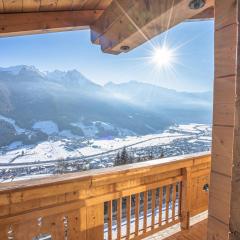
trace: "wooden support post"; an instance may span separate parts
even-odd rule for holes
[[[104,205],[105,204],[101,203],[100,204],[88,207],[87,210],[87,240],[102,240],[104,239],[103,232],[104,234],[103,228],[104,230]]]
[[[86,237],[87,229],[86,231],[87,227],[87,209],[86,207],[82,207],[81,209],[80,207],[79,214],[80,214],[79,221],[79,238],[82,240],[87,240],[87,235]]]
[[[240,180],[240,156],[239,151],[240,147],[240,137],[239,133],[240,125],[240,108],[239,103],[240,93],[239,89],[240,81],[240,70],[239,59],[240,55],[239,46],[239,14],[240,0],[215,0],[215,68],[214,91],[213,133],[211,179],[209,201],[208,240],[236,240],[240,239]]]
[[[181,191],[182,189],[181,198],[181,215],[180,219],[181,223],[181,228],[182,230],[186,230],[189,229],[190,225],[190,215],[191,197],[191,168],[190,167],[182,169],[183,177],[182,186]]]

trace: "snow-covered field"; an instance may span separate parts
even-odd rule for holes
[[[89,168],[99,168],[113,166],[114,159],[118,151],[125,147],[136,156],[144,155],[151,148],[156,152],[165,150],[164,157],[209,150],[211,143],[211,128],[209,125],[199,124],[190,124],[186,125],[173,126],[161,133],[142,136],[130,136],[121,138],[117,138],[108,140],[104,139],[71,139],[62,137],[42,142],[36,145],[22,146],[20,142],[15,142],[10,145],[7,150],[0,150],[0,180],[1,178],[1,168],[4,173],[10,169],[16,169],[20,167],[39,166],[45,167],[50,165],[53,167],[59,160],[63,160],[67,162],[71,162],[85,164],[89,170]],[[51,131],[56,130],[55,126],[51,123],[38,123],[36,127],[37,127],[46,129],[46,125],[48,125],[48,130]],[[43,174],[50,174],[52,170],[46,171],[44,169]],[[26,178],[26,173],[21,173],[21,177]],[[34,172],[35,176],[37,176],[39,172]],[[18,176],[17,169],[14,174]],[[27,173],[32,171],[28,169]]]
[[[123,138],[117,138],[110,140],[95,140],[95,139],[84,141],[71,140],[67,139],[45,141],[33,146],[26,146],[20,147],[16,143],[16,149],[7,152],[0,155],[0,164],[7,163],[20,163],[48,161],[55,160],[64,159],[68,159],[99,154],[117,150],[126,147],[135,147],[142,148],[150,146],[161,145],[166,145],[177,139],[181,139],[188,138],[194,135],[199,134],[203,131],[209,131],[209,125],[192,124],[186,125],[174,126],[162,133],[157,134],[153,134],[142,136],[131,136]],[[210,135],[201,137],[189,140],[190,141],[211,140]],[[52,124],[52,127],[49,127],[49,131],[53,131],[55,128]],[[11,146],[11,150],[12,148],[15,146]],[[40,128],[41,124],[38,125]],[[174,132],[170,131],[174,130]]]

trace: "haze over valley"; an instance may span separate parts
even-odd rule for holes
[[[85,169],[114,166],[115,154],[126,146],[130,154],[136,157],[148,155],[150,150],[157,156],[172,156],[187,153],[209,150],[210,146],[212,101],[212,92],[181,92],[142,82],[136,80],[119,84],[112,82],[102,86],[87,78],[77,70],[65,71],[41,72],[36,67],[23,65],[6,68],[0,68],[0,178],[7,181],[33,174],[54,174],[54,164],[60,160],[69,161],[66,167],[67,171],[87,170]],[[163,146],[171,146],[172,150],[165,151]],[[75,168],[76,163],[82,167]]]

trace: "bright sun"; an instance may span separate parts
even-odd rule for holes
[[[166,67],[170,66],[174,60],[174,51],[171,49],[165,46],[161,46],[163,47],[158,47],[154,49],[153,53],[152,58],[153,63],[156,64],[159,68]]]

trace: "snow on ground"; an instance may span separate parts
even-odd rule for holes
[[[76,122],[78,123],[73,123],[70,125],[80,128],[82,130],[85,136],[93,137],[94,136],[98,133],[98,130],[95,125],[96,124],[92,125],[88,125],[90,126],[85,125],[81,122]]]
[[[14,128],[17,134],[21,134],[26,132],[26,130],[21,128],[16,124],[15,120],[14,120],[10,118],[5,117],[1,115],[0,116],[0,120],[2,120],[11,124]]]
[[[62,138],[57,140],[51,140],[43,142],[33,146],[24,146],[17,149],[8,151],[0,155],[0,163],[23,163],[49,161],[63,159],[79,158],[83,156],[91,156],[96,154],[107,153],[112,151],[116,151],[124,147],[141,148],[152,146],[163,145],[168,144],[177,139],[180,139],[192,137],[189,141],[195,141],[195,135],[209,128],[209,125],[192,124],[186,125],[174,126],[162,133],[156,134],[151,134],[143,136],[130,136],[123,138],[117,138],[108,140],[98,139],[87,140],[83,141],[79,139],[66,139]],[[38,127],[49,132],[57,131],[57,127],[54,122],[47,121],[36,124]],[[204,136],[199,136],[197,140],[200,141],[210,141],[212,137]],[[201,131],[197,129],[200,127]]]
[[[35,124],[31,127],[36,130],[40,130],[42,132],[50,135],[56,133],[60,132],[59,131],[57,124],[52,121],[39,121],[35,123],[33,123]]]
[[[52,174],[36,174],[34,175],[27,175],[19,177],[16,177],[12,179],[11,178],[9,179],[0,179],[0,182],[3,183],[12,182],[23,180],[29,180],[34,178],[32,177],[37,178],[42,178],[52,176]]]
[[[135,135],[133,132],[127,129],[120,128],[116,128],[115,126],[110,123],[99,121],[95,121],[87,125],[81,122],[73,123],[70,124],[81,129],[86,137],[94,137],[99,133],[100,129],[104,129],[106,131],[118,131],[118,135],[121,136],[125,136],[129,135],[130,136]]]
[[[44,161],[62,159],[78,157],[87,156],[98,154],[122,148],[125,146],[131,146],[142,147],[146,146],[153,145],[168,143],[177,138],[182,138],[182,135],[178,134],[171,134],[164,133],[160,134],[154,134],[138,137],[134,137],[118,138],[110,140],[92,140],[84,142],[85,147],[81,147],[72,149],[67,148],[66,144],[71,142],[71,140],[66,140],[66,139],[55,141],[45,141],[34,146],[30,147],[23,147],[16,150],[9,151],[5,154],[0,155],[0,163],[6,163],[13,162],[11,163],[29,162]]]
[[[205,124],[201,124],[192,123],[188,124],[183,124],[174,126],[169,128],[171,130],[176,130],[184,132],[195,133],[200,133],[202,131],[208,131],[210,126]]]

